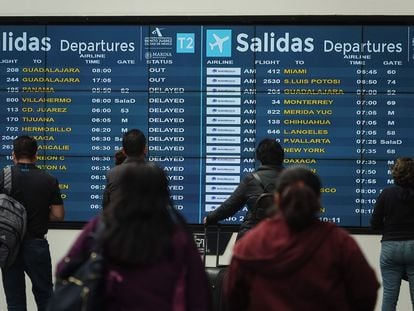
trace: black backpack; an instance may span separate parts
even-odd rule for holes
[[[14,261],[19,251],[21,243],[26,232],[27,216],[25,207],[11,196],[12,180],[12,174],[11,167],[8,166],[3,169],[3,174],[0,174],[3,179],[3,185],[2,193],[0,193],[0,267],[3,268],[9,267]]]
[[[268,216],[269,210],[274,209],[274,192],[276,189],[276,182],[271,182],[266,185],[264,185],[259,175],[255,171],[252,176],[258,181],[260,185],[263,190],[263,193],[259,195],[254,204],[252,210],[252,214],[255,220],[259,222]]]

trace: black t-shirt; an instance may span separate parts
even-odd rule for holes
[[[50,208],[51,205],[59,205],[63,204],[57,179],[46,172],[36,167],[35,164],[18,164],[12,167],[12,196],[26,207],[27,215],[27,238],[41,238],[47,233],[48,227]],[[0,178],[0,190],[3,191],[3,178]]]
[[[376,202],[371,220],[371,226],[375,229],[382,230],[383,236],[381,241],[404,240],[414,240],[414,189],[409,188],[405,188],[395,185],[383,189]]]

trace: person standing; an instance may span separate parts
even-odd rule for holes
[[[38,144],[34,138],[27,136],[19,136],[13,142],[13,151],[12,156],[14,164],[12,168],[12,190],[11,195],[25,207],[27,212],[27,230],[15,262],[7,268],[2,269],[2,277],[8,310],[26,311],[26,303],[25,272],[32,282],[32,291],[39,311],[45,310],[53,290],[51,257],[48,242],[46,238],[49,221],[63,221],[65,213],[58,182],[56,178],[36,166]],[[0,185],[0,189],[4,188],[3,180]]]
[[[198,249],[183,217],[173,206],[167,176],[162,168],[152,163],[144,163],[127,170],[119,182],[119,201],[111,201],[101,216],[97,216],[86,225],[66,256],[57,266],[57,278],[61,277],[73,259],[86,258],[90,254],[92,247],[90,235],[95,230],[101,220],[105,223],[105,231],[102,236],[103,254],[105,261],[105,283],[102,295],[106,311],[131,310],[152,310],[163,311],[180,310],[203,311],[211,310],[208,282]]]
[[[229,302],[229,310],[271,310],[286,311],[290,310],[363,311],[374,310],[379,286],[374,270],[370,266],[354,239],[343,229],[332,223],[323,222],[318,219],[320,208],[320,192],[321,184],[319,178],[308,169],[300,167],[291,167],[284,170],[279,177],[275,200],[278,207],[278,213],[260,223],[235,244],[233,255],[224,284],[224,290]]]
[[[371,220],[371,225],[373,229],[377,229],[382,231],[380,265],[383,283],[383,290],[382,311],[396,310],[402,277],[407,276],[409,284],[411,301],[414,309],[414,159],[407,157],[397,158],[391,170],[394,181],[394,185],[386,188],[381,192],[376,202]]]
[[[102,207],[105,208],[113,200],[118,200],[117,196],[119,196],[119,187],[121,178],[124,173],[138,165],[145,163],[145,158],[147,151],[146,138],[143,132],[138,129],[132,129],[124,133],[122,140],[122,151],[126,157],[119,165],[117,165],[108,171],[106,175],[106,186],[103,195],[103,200]]]
[[[227,199],[216,209],[208,214],[204,219],[204,225],[215,224],[217,222],[233,215],[243,208],[247,204],[247,212],[240,227],[237,237],[239,239],[249,230],[257,224],[261,219],[257,219],[254,208],[257,198],[263,193],[265,188],[271,183],[275,185],[278,176],[283,169],[284,151],[280,144],[275,139],[267,138],[260,142],[256,150],[256,159],[262,164],[256,171],[245,176],[241,182],[228,199]],[[254,175],[259,176],[260,180]]]

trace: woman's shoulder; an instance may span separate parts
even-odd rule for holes
[[[327,237],[330,242],[335,248],[339,250],[341,249],[358,248],[358,245],[356,241],[349,232],[345,229],[340,227],[333,223],[329,222],[321,222],[321,226],[322,225],[326,227],[330,227],[330,232],[328,236],[327,234]]]
[[[96,215],[87,222],[82,229],[83,232],[88,234],[96,230],[97,227],[99,222],[102,221],[102,216],[100,215]]]

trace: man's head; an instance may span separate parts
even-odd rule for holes
[[[37,151],[38,147],[36,140],[32,137],[31,137],[24,135],[16,138],[13,142],[13,158],[15,162],[18,162],[24,160],[27,162],[35,162],[36,160]]]
[[[274,139],[268,138],[261,140],[256,150],[256,158],[264,165],[282,165],[284,158],[284,151],[281,145]]]
[[[145,156],[146,152],[146,138],[142,131],[141,131],[137,129],[131,129],[123,135],[122,144],[123,150],[126,155],[126,156],[143,157]]]

